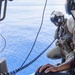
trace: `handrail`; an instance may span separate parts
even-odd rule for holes
[[[6,12],[7,4],[7,0],[0,0],[0,21],[4,20],[5,16],[6,16]],[[1,13],[2,5],[2,1],[6,1],[4,3],[3,15],[1,18]]]

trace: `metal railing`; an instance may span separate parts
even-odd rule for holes
[[[0,0],[0,21],[4,20],[4,19],[6,15],[6,11],[7,5],[7,0]],[[3,12],[2,14],[2,5],[4,1]]]

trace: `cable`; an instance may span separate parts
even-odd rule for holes
[[[22,67],[20,67],[17,69],[13,71],[7,73],[1,74],[4,75],[14,75],[18,72],[24,69],[30,65],[38,59],[49,47],[53,44],[56,39],[55,39],[51,42],[49,46],[48,46],[36,57],[31,61],[25,65],[24,64],[28,58],[35,45],[37,39],[39,34],[42,27],[44,16],[45,9],[47,4],[47,0],[46,0],[45,5],[42,16],[41,26],[40,27],[35,40],[32,47],[30,52],[29,53],[27,57],[21,66]],[[23,65],[24,65],[24,66],[23,67]]]
[[[47,0],[46,0],[44,8],[42,15],[42,19],[40,27],[35,39],[31,49],[29,53],[24,61],[21,66],[22,67],[27,60],[31,53],[36,43],[37,39],[42,27],[44,19],[44,15],[47,3]]]
[[[2,35],[1,33],[0,35],[3,39],[5,43],[3,48],[1,49],[0,53],[3,52],[4,48],[5,50],[6,44],[6,40]]]
[[[25,65],[19,68],[12,72],[16,74],[18,72],[24,69],[30,65],[38,59],[49,47],[54,43],[56,39],[54,39],[42,52],[36,57],[31,61]]]
[[[38,59],[49,47],[53,44],[56,39],[54,39],[42,52],[36,57],[28,63],[25,65],[21,67],[20,67],[17,69],[13,71],[6,73],[5,73],[1,75],[14,75],[20,71],[24,69],[30,65]]]

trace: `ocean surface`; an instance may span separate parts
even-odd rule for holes
[[[0,22],[0,42],[1,40],[0,45],[0,58],[5,58],[6,60],[7,65],[8,69],[9,72],[13,71],[20,67],[21,67],[22,64],[26,58],[32,47],[37,34],[41,24],[42,19],[42,15],[45,3],[46,0],[13,0],[12,2],[8,1],[7,8],[6,16],[4,20]],[[60,11],[64,13],[65,15],[65,17],[69,18],[69,15],[66,14],[65,9],[65,0],[48,0],[47,3],[46,9],[45,11],[43,24],[41,30],[39,34],[35,45],[28,59],[25,63],[24,65],[25,65],[35,58],[37,56],[54,40],[53,35],[54,37],[54,32],[56,28],[54,24],[52,23],[51,23],[50,19],[50,15],[52,11]],[[36,70],[39,66],[43,65],[48,63],[55,64],[59,62],[60,62],[61,59],[57,60],[52,60],[47,58],[46,55],[46,51],[41,57],[29,66],[25,68],[17,73],[15,74],[18,75],[32,75]],[[5,42],[3,38],[2,39],[2,35],[4,37],[6,41],[6,45],[5,49],[1,52],[1,51],[5,45]],[[49,49],[47,51],[54,47],[55,46],[54,42]]]

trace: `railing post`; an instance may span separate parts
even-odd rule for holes
[[[4,20],[4,19],[6,15],[6,10],[7,4],[7,0],[0,0],[0,21]],[[2,2],[4,1],[3,13],[3,14],[2,13],[1,9],[2,11]],[[3,16],[1,16],[2,14]]]

